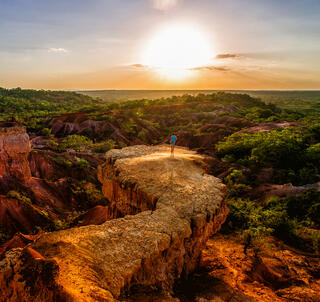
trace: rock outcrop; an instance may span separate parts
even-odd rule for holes
[[[59,154],[46,150],[31,150],[29,138],[25,128],[15,122],[0,122],[0,243],[10,239],[17,231],[26,234],[34,234],[38,229],[53,230],[62,225],[64,227],[72,223],[77,216],[97,205],[101,206],[107,204],[107,200],[102,195],[97,177],[97,166],[104,163],[104,155],[85,153],[69,153]],[[95,213],[91,213],[90,222],[102,223],[107,220],[105,216],[92,217]],[[81,167],[80,158],[86,163],[85,167]]]
[[[112,212],[125,217],[112,220],[98,226],[86,226],[42,235],[33,243],[22,249],[11,250],[0,264],[0,300],[11,301],[113,301],[122,297],[136,287],[159,289],[170,292],[176,279],[191,272],[197,267],[201,251],[205,246],[207,239],[219,229],[226,218],[228,210],[224,201],[225,189],[220,180],[206,174],[206,161],[204,157],[178,147],[174,158],[170,157],[168,146],[149,147],[145,146],[136,146],[118,150],[112,150],[107,153],[106,164],[99,169],[99,178],[102,183],[105,196],[110,199]]]
[[[31,174],[28,162],[28,156],[31,149],[28,135],[25,128],[13,122],[2,122],[0,125],[0,179],[3,178],[14,177],[26,181],[31,178]]]

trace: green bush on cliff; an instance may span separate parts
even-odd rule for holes
[[[233,169],[229,175],[225,177],[224,181],[227,185],[227,198],[234,198],[239,197],[248,192],[252,189],[248,184],[246,178],[241,171],[234,169]]]
[[[91,203],[97,203],[100,201],[104,199],[104,197],[101,191],[93,184],[89,182],[85,181],[82,181],[77,184],[73,184],[72,190],[73,194],[77,195],[80,200],[81,198],[84,202]]]
[[[7,193],[7,197],[10,198],[18,200],[26,204],[31,205],[32,205],[31,199],[16,191],[12,190]]]
[[[60,150],[63,151],[69,149],[73,149],[76,151],[82,151],[86,149],[86,147],[87,147],[92,144],[92,141],[88,138],[85,136],[78,135],[74,134],[76,135],[70,135],[65,139],[64,139],[60,145]]]
[[[109,139],[103,142],[97,143],[96,143],[92,145],[92,151],[95,152],[100,153],[104,153],[110,150],[115,148],[116,145],[114,140],[110,139]]]
[[[230,211],[228,218],[229,224],[235,230],[240,230],[243,238],[248,241],[250,241],[255,238],[262,238],[268,235],[273,235],[291,244],[301,247],[306,244],[309,249],[316,251],[320,248],[319,231],[315,229],[320,228],[320,192],[308,191],[295,196],[288,196],[284,198],[272,197],[264,204],[259,204],[248,199],[238,198],[232,198],[228,200],[228,204]],[[309,240],[312,244],[307,243]]]

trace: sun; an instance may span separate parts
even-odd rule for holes
[[[191,72],[193,68],[206,65],[208,64],[213,56],[212,48],[206,35],[194,26],[193,25],[178,25],[172,25],[162,29],[153,35],[143,52],[142,58],[143,64],[153,68],[165,76],[172,79],[182,79],[188,76]]]

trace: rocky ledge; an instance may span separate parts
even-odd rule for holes
[[[136,146],[122,149],[109,151],[106,156],[106,164],[99,169],[99,178],[103,185],[103,192],[111,202],[110,210],[114,216],[124,217],[108,221],[102,225],[81,227],[42,235],[33,243],[22,249],[12,249],[0,264],[0,301],[113,301],[123,298],[133,288],[149,288],[170,292],[175,279],[187,275],[197,267],[201,251],[205,247],[207,239],[219,229],[226,218],[228,210],[224,201],[225,189],[220,180],[206,174],[206,158],[185,149],[177,148],[174,158],[170,157],[168,146],[149,147],[145,146]]]

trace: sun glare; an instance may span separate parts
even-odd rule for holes
[[[160,73],[169,78],[174,79],[182,79],[188,76],[193,68],[208,64],[213,56],[212,48],[207,37],[202,32],[191,26],[185,25],[175,25],[163,29],[154,34],[153,38],[150,40],[143,54],[142,60],[144,64],[156,69]]]

